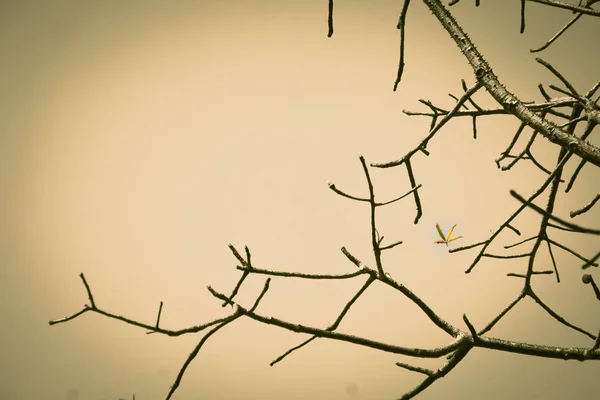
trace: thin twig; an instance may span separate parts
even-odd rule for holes
[[[588,204],[577,210],[571,211],[570,213],[570,217],[572,218],[576,216],[580,215],[590,210],[600,199],[600,193],[598,193]]]
[[[600,12],[590,8],[586,8],[565,3],[560,2],[556,0],[527,0],[537,3],[543,4],[545,5],[579,12],[583,14],[600,17]]]
[[[530,49],[530,52],[533,53],[542,51],[549,47],[552,43],[558,39],[564,32],[576,22],[580,19],[583,14],[581,13],[580,13],[574,17],[550,39],[543,45],[538,48],[534,49]]]
[[[578,225],[574,224],[552,215],[548,214],[547,212],[531,202],[531,200],[526,200],[521,196],[513,190],[510,190],[510,194],[518,200],[523,204],[548,218],[557,222],[569,228],[582,233],[594,234],[595,235],[600,235],[600,230],[593,229],[589,228],[585,228]]]
[[[398,22],[397,27],[400,31],[400,47],[399,62],[397,76],[396,80],[394,84],[393,91],[396,91],[398,86],[401,81],[404,69],[405,64],[404,60],[405,44],[405,29],[406,19],[408,8],[410,4],[410,0],[404,0],[402,10]]]
[[[333,20],[333,11],[334,5],[333,0],[328,0],[328,33],[327,37],[332,37],[333,33],[334,33]]]

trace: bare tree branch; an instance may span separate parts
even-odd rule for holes
[[[593,9],[576,6],[570,4],[564,3],[554,0],[527,0],[532,2],[554,7],[561,8],[574,11],[579,12],[583,14],[594,16],[600,16],[600,12]]]
[[[545,216],[550,219],[555,221],[573,230],[578,232],[596,235],[600,235],[600,230],[582,227],[578,225],[574,224],[552,215],[547,213],[547,212],[534,204],[530,200],[526,200],[521,196],[513,190],[511,190],[510,194],[526,206]]]
[[[479,52],[473,43],[453,17],[446,9],[439,0],[423,0],[443,27],[444,27],[461,50],[471,65],[479,82],[484,85],[487,91],[506,109],[522,121],[534,129],[541,132],[548,140],[570,150],[582,158],[596,166],[600,166],[600,150],[576,137],[568,134],[551,122],[541,118],[530,110],[515,96],[505,88],[494,73],[488,63]]]
[[[373,268],[342,246],[341,252],[357,268],[351,272],[336,274],[314,274],[297,271],[290,272],[260,268],[253,265],[249,248],[245,245],[243,257],[232,244],[228,246],[238,263],[235,267],[242,272],[229,296],[208,287],[209,292],[225,306],[233,306],[228,316],[180,330],[170,330],[159,327],[164,302],[160,302],[155,324],[151,325],[109,312],[97,306],[87,280],[80,274],[90,304],[70,316],[50,321],[50,325],[67,322],[89,312],[145,329],[150,333],[178,336],[207,330],[184,362],[166,398],[170,399],[178,388],[187,369],[209,338],[230,323],[242,317],[264,324],[310,336],[271,361],[272,366],[319,338],[335,340],[390,353],[417,358],[446,358],[446,363],[436,371],[401,362],[395,363],[398,367],[425,375],[424,379],[399,398],[412,399],[455,368],[476,347],[544,358],[585,361],[600,360],[600,333],[595,335],[554,310],[533,290],[532,279],[544,280],[543,276],[555,274],[560,284],[559,266],[553,252],[553,245],[585,262],[581,269],[599,265],[600,252],[588,259],[564,244],[550,238],[549,227],[569,233],[600,235],[600,230],[571,223],[554,215],[564,168],[574,154],[580,157],[564,191],[568,193],[585,165],[600,166],[600,150],[587,141],[600,121],[599,99],[593,99],[600,86],[600,80],[582,96],[571,82],[547,61],[537,59],[563,86],[545,85],[553,91],[547,92],[542,84],[537,85],[544,102],[522,101],[505,88],[465,32],[440,0],[423,0],[459,48],[475,72],[476,81],[470,89],[461,78],[462,94],[448,94],[456,102],[448,109],[423,99],[418,101],[430,110],[426,112],[403,111],[410,116],[425,116],[431,118],[428,133],[420,143],[399,159],[381,163],[371,163],[370,167],[389,168],[405,164],[410,186],[409,190],[386,201],[376,201],[374,184],[364,156],[359,157],[368,189],[368,196],[362,197],[348,194],[329,182],[329,188],[340,196],[369,205],[370,217],[369,223]],[[469,274],[482,258],[509,259],[527,259],[526,272],[511,272],[506,275],[523,279],[523,287],[517,295],[478,332],[464,313],[465,332],[448,322],[420,297],[386,272],[381,254],[403,243],[401,239],[382,246],[384,238],[377,226],[377,210],[412,195],[417,212],[413,223],[418,223],[423,213],[421,201],[412,157],[419,152],[429,156],[428,144],[452,118],[471,117],[473,137],[477,139],[477,118],[492,115],[513,116],[520,122],[509,144],[495,162],[500,170],[507,171],[521,161],[529,163],[548,176],[527,200],[511,189],[510,194],[522,204],[484,241],[448,250],[452,253],[479,248],[474,260],[465,272]],[[430,348],[417,348],[388,343],[336,331],[353,306],[376,283],[387,286],[416,305],[433,325],[450,336],[446,345]],[[285,279],[342,280],[367,276],[362,285],[346,302],[332,322],[325,328],[307,326],[256,312],[260,303],[267,293],[273,276]],[[507,340],[488,336],[489,332],[528,296],[558,324],[580,333],[594,341],[589,347],[550,346]],[[487,250],[505,228],[520,237],[521,233],[513,221],[528,207],[540,214],[536,235],[502,247],[506,250],[527,244],[530,248],[518,254],[496,254]],[[582,0],[575,6],[552,0],[529,0],[546,6],[566,9],[578,13],[545,44],[532,52],[541,51],[552,44],[584,15],[600,17],[600,12],[591,8],[598,0]],[[234,299],[250,274],[267,276],[262,290],[249,309]],[[543,165],[532,145],[541,134],[559,148],[553,171]],[[400,31],[400,55],[394,91],[401,81],[405,65],[405,31],[410,0],[404,0],[397,27]],[[474,97],[482,88],[500,104],[501,108],[487,108],[479,106]],[[600,301],[600,291],[591,274],[584,274],[581,281],[592,288],[596,299]],[[545,241],[552,265],[539,265],[539,251]],[[589,211],[600,199],[599,193],[584,207],[569,214],[573,217]],[[333,35],[333,0],[328,0],[328,38]],[[526,127],[532,129],[523,149],[515,150]],[[544,208],[532,203],[548,189],[548,199]],[[525,0],[521,0],[521,34],[525,29]],[[577,127],[582,127],[584,133],[576,135]],[[449,5],[457,4],[459,0],[452,0]]]

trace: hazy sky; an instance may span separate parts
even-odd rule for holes
[[[227,244],[250,247],[257,268],[318,273],[345,273],[356,269],[339,251],[342,246],[373,267],[367,206],[336,195],[326,187],[329,180],[348,193],[363,197],[368,192],[358,155],[363,154],[369,163],[400,158],[428,133],[428,119],[402,115],[401,109],[423,110],[419,97],[449,108],[453,102],[448,93],[461,94],[460,78],[473,84],[473,73],[449,37],[421,2],[412,1],[407,28],[406,71],[398,92],[391,91],[397,70],[399,1],[336,1],[334,37],[327,39],[327,1],[4,1],[0,3],[0,151],[2,187],[0,236],[1,400],[115,400],[136,394],[136,400],[163,399],[200,336],[163,337],[92,314],[52,328],[47,321],[77,312],[88,300],[78,273],[85,273],[98,306],[151,324],[163,300],[162,326],[175,329],[206,322],[229,311],[208,293],[206,286],[229,293],[240,274]],[[529,196],[546,176],[524,162],[508,173],[497,169],[494,161],[509,143],[518,124],[509,118],[494,117],[479,121],[477,141],[472,139],[469,119],[451,122],[429,143],[430,157],[418,156],[413,163],[425,212],[418,225],[413,224],[415,209],[410,198],[381,211],[378,227],[387,240],[405,242],[384,256],[384,268],[423,299],[444,318],[464,330],[463,313],[480,328],[519,294],[523,282],[505,274],[525,271],[524,260],[485,260],[470,274],[464,274],[476,252],[449,253],[434,242],[436,221],[446,229],[456,222],[463,244],[482,241],[518,207],[508,189]],[[211,338],[186,373],[174,399],[395,399],[419,382],[423,376],[395,367],[397,360],[437,369],[444,360],[413,360],[329,340],[317,340],[272,368],[268,363],[307,337],[240,319]],[[539,359],[476,349],[453,371],[418,399],[591,399],[600,396],[599,363]],[[540,101],[537,83],[559,84],[528,51],[541,45],[573,16],[570,12],[528,3],[527,33],[519,35],[519,1],[486,0],[476,9],[471,1],[462,1],[451,9],[507,87],[523,99]],[[404,346],[439,347],[450,341],[404,297],[376,284],[357,303],[339,330]],[[364,281],[363,277],[339,282],[274,281],[258,312],[301,323],[325,328]],[[548,276],[535,277],[534,287],[548,304],[571,321],[594,333],[600,325],[600,315],[590,287],[581,284],[581,262],[562,250],[554,250],[563,282]],[[562,71],[583,94],[598,80],[599,18],[585,17],[541,56]],[[528,300],[491,331],[493,337],[560,346],[591,346],[591,340],[560,325]],[[585,167],[574,191],[561,197],[556,210],[561,217],[589,202],[598,191],[598,169]],[[377,198],[383,201],[405,193],[410,186],[403,168],[372,171]],[[598,252],[598,239],[556,233],[556,237],[588,257]],[[239,302],[251,306],[265,279],[257,275],[241,290]],[[528,211],[515,222],[525,238],[537,230],[538,216]],[[557,151],[543,138],[534,147],[540,160],[550,169]],[[598,227],[599,206],[575,222]],[[538,270],[552,267],[546,250],[539,252]],[[499,238],[502,245],[520,240],[507,233]],[[480,104],[495,105],[484,94]]]

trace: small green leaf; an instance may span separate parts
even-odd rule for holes
[[[439,235],[444,242],[446,242],[446,238],[443,233],[443,232],[438,223],[436,223],[436,228]]]
[[[458,237],[450,239],[449,241],[448,239],[448,243],[449,243],[458,239],[462,238],[462,236],[458,236]]]

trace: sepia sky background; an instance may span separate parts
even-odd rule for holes
[[[90,313],[68,323],[49,327],[48,321],[73,314],[89,301],[78,274],[85,273],[98,307],[152,324],[163,300],[161,325],[172,330],[203,323],[228,313],[206,289],[207,284],[228,294],[241,274],[227,244],[250,248],[255,267],[277,270],[340,274],[356,270],[340,251],[341,246],[372,267],[368,206],[333,194],[326,181],[351,195],[366,196],[367,187],[358,155],[374,163],[400,158],[428,133],[429,119],[402,115],[402,109],[425,110],[419,97],[449,109],[454,102],[447,94],[461,95],[460,78],[473,85],[474,74],[445,31],[421,2],[412,1],[407,25],[406,70],[398,92],[392,91],[398,63],[400,1],[336,1],[334,37],[327,39],[327,1],[58,1],[5,1],[0,3],[0,146],[2,193],[0,197],[0,318],[0,398],[10,400],[115,400],[136,394],[136,400],[164,399],[180,368],[201,336],[163,337]],[[383,254],[384,268],[447,320],[464,330],[463,313],[480,329],[519,294],[523,281],[505,274],[525,271],[525,260],[484,259],[471,274],[464,274],[477,250],[451,254],[436,241],[435,222],[446,230],[454,223],[462,245],[482,241],[519,206],[508,190],[512,188],[527,197],[546,177],[524,161],[508,172],[498,170],[494,161],[510,142],[518,124],[510,118],[491,117],[478,120],[478,140],[472,140],[471,119],[450,122],[428,145],[431,156],[416,155],[413,164],[423,204],[423,218],[414,226],[415,207],[410,197],[381,210],[377,227],[388,243],[401,239],[405,243]],[[188,369],[173,399],[395,399],[421,381],[423,376],[394,366],[398,360],[437,369],[446,360],[415,360],[320,338],[272,368],[268,363],[308,337],[241,319],[211,337]],[[600,396],[599,363],[538,359],[475,348],[457,368],[422,394],[418,399],[591,399]],[[519,1],[487,0],[479,8],[463,0],[451,10],[507,87],[524,100],[541,100],[536,84],[560,84],[528,52],[548,40],[573,14],[528,3],[527,33],[519,35]],[[404,346],[437,347],[451,342],[408,300],[379,284],[362,295],[338,330]],[[363,278],[326,282],[275,279],[257,311],[297,323],[325,328],[363,283]],[[598,304],[590,287],[581,284],[580,260],[555,247],[562,283],[549,276],[535,277],[534,288],[545,302],[568,320],[596,334],[600,325]],[[554,65],[584,94],[598,79],[599,19],[585,17],[540,56]],[[528,299],[493,329],[490,336],[557,346],[592,346],[592,340],[557,323]],[[570,194],[561,190],[556,212],[562,217],[588,203],[598,191],[599,171],[586,166]],[[371,170],[377,199],[386,201],[410,190],[405,168]],[[522,237],[504,231],[493,251],[536,233],[539,217],[527,211],[514,222]],[[552,236],[589,258],[599,250],[597,238],[551,231]],[[260,291],[265,277],[251,276],[240,293],[238,301],[249,307]],[[558,151],[541,137],[533,147],[539,160],[550,169]],[[598,228],[599,206],[574,222]],[[542,249],[536,269],[551,269],[549,253]],[[478,94],[481,105],[495,106],[487,95]],[[567,164],[567,179],[577,163]],[[526,253],[527,245],[508,251]]]

